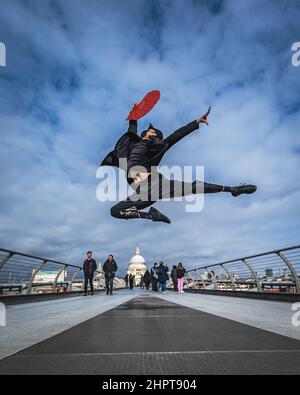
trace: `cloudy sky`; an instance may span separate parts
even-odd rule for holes
[[[300,39],[300,5],[298,0],[226,0],[1,0],[0,17],[0,39],[7,47],[7,67],[0,67],[0,174],[1,246],[79,264],[89,248],[100,261],[109,253],[113,254],[124,271],[138,241],[148,263],[162,259],[171,264],[181,261],[190,267],[299,243],[300,219],[300,110],[300,69],[291,65],[291,45]],[[164,158],[162,165],[204,165],[206,181],[232,185],[246,182],[258,184],[256,195],[233,198],[228,194],[206,196],[204,210],[200,213],[186,213],[184,202],[159,202],[155,206],[173,220],[171,225],[146,221],[122,221],[110,217],[109,208],[116,203],[96,201],[96,189],[99,182],[96,177],[97,166],[127,127],[125,119],[131,106],[153,88],[161,90],[161,99],[156,108],[138,123],[141,131],[151,122],[167,134],[198,117],[212,104],[209,128],[203,127],[172,148]]]

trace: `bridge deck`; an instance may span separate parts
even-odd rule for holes
[[[91,318],[40,342],[0,362],[0,373],[7,374],[177,374],[300,374],[300,344],[299,340],[205,312],[199,306],[195,309],[181,305],[191,304],[190,295],[183,295],[182,299],[171,293],[161,297],[145,294],[129,296],[118,305]],[[289,308],[288,304],[279,304],[278,308]],[[86,298],[82,303],[91,303],[92,298]],[[192,297],[203,301],[202,295]],[[243,300],[244,307],[247,308],[247,300]],[[228,305],[232,298],[227,298]]]

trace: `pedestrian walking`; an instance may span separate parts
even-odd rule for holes
[[[178,286],[177,271],[177,267],[178,266],[174,265],[172,270],[171,273],[171,278],[173,283],[174,291],[178,292]]]
[[[167,282],[169,279],[168,271],[169,271],[168,267],[161,261],[157,272],[158,278],[159,288],[164,294],[166,291],[166,286]]]
[[[185,273],[186,271],[182,264],[183,263],[179,263],[177,267],[177,274],[178,288],[178,292],[180,293],[184,293],[183,289],[184,283]]]
[[[112,295],[113,293],[113,282],[115,275],[115,274],[118,269],[118,267],[116,262],[114,259],[113,255],[109,255],[103,266],[103,270],[105,274],[106,289],[106,293],[108,296],[108,294]]]
[[[158,292],[158,273],[157,275],[158,267],[158,263],[157,265],[156,261],[151,269],[151,273],[152,291],[154,292]]]
[[[87,257],[83,264],[84,280],[84,296],[88,296],[87,295],[88,282],[90,285],[91,295],[94,295],[93,286],[94,275],[97,269],[97,265],[95,259],[92,258],[92,251],[88,251],[87,253]]]

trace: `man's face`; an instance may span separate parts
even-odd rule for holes
[[[87,258],[90,259],[91,259],[92,255],[92,253],[90,251],[87,255]]]
[[[147,132],[145,136],[144,135],[143,139],[149,139],[153,137],[156,137],[157,135],[155,130],[151,128],[147,131]]]
[[[108,258],[110,262],[111,261],[113,260],[113,256],[111,255],[110,254]]]

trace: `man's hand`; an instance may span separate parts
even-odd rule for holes
[[[207,112],[200,118],[196,120],[196,122],[199,126],[200,123],[205,123],[208,127],[209,125],[209,124],[207,120],[209,114],[211,110],[211,106],[210,106]]]
[[[143,181],[150,176],[151,172],[149,173],[150,172],[143,173],[139,172],[135,173],[137,172],[133,172],[132,171],[131,176],[133,179],[135,184],[138,184]]]

